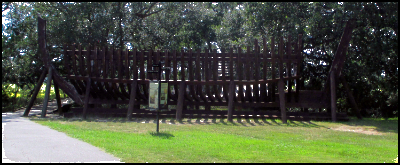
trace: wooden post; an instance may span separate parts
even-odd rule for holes
[[[234,106],[233,106],[235,94],[234,86],[235,88],[234,81],[230,81],[229,88],[229,95],[228,106],[228,110],[227,117],[229,122],[232,122],[232,117]]]
[[[281,118],[283,123],[285,124],[287,123],[286,116],[285,98],[284,88],[283,73],[283,37],[281,37],[280,40],[278,53],[279,55],[279,77],[278,87],[279,97],[281,113]]]
[[[61,107],[62,108],[60,96],[58,84],[53,80],[54,86],[56,97],[57,104],[58,110],[59,115],[63,114],[62,113]]]
[[[45,97],[44,98],[42,112],[41,117],[45,117],[46,115],[47,108],[49,97],[51,87],[52,71],[52,67],[49,67],[48,75],[47,77],[47,81],[45,93]]]
[[[353,111],[356,115],[358,119],[362,119],[362,115],[361,115],[355,100],[351,91],[349,87],[347,82],[343,76],[340,76],[340,79],[346,91],[350,102],[353,108]]]
[[[24,112],[23,116],[27,117],[31,109],[38,94],[43,83],[47,72],[46,68],[43,67],[43,70],[41,75],[37,83],[37,85],[36,85],[32,96],[27,107],[26,108],[25,112]]]
[[[91,86],[91,79],[89,76],[87,82],[86,87],[86,91],[84,101],[84,105],[82,117],[84,119],[86,119],[87,110],[89,105],[90,88]]]
[[[336,122],[336,92],[335,75],[335,71],[332,71],[330,75],[330,81],[331,97],[331,114],[332,122]]]
[[[278,85],[279,99],[280,103],[281,117],[283,123],[286,124],[287,122],[286,115],[285,98],[284,87],[284,83],[283,79],[279,79]]]
[[[176,119],[177,121],[181,121],[182,119],[183,101],[184,103],[185,84],[185,82],[183,81],[181,81],[179,87],[179,91],[178,100],[176,112]]]
[[[131,120],[132,116],[132,114],[134,107],[135,100],[136,96],[137,80],[135,78],[133,82],[131,85],[131,90],[129,104],[127,114],[127,119],[130,120]]]

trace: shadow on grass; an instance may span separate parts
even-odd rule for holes
[[[159,133],[155,132],[150,132],[150,136],[151,135],[154,137],[156,137],[164,139],[169,139],[175,137],[173,134],[166,132],[157,132]]]

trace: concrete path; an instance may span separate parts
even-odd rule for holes
[[[87,143],[70,137],[65,134],[33,122],[26,118],[22,117],[23,111],[18,111],[15,113],[2,113],[2,162],[95,162],[116,163],[121,161],[117,158],[107,153],[102,150]],[[36,115],[40,113],[39,109],[40,107],[37,106],[33,108],[30,114]]]

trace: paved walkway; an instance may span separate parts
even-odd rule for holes
[[[2,113],[2,162],[97,162],[120,162],[119,158],[117,158],[107,153],[102,150],[87,143],[70,137],[65,134],[33,122],[26,118],[22,117],[24,110],[20,110],[14,113]],[[40,104],[32,108],[30,115],[40,115],[42,108]],[[49,102],[48,112],[54,111],[57,105],[54,100],[53,102]]]

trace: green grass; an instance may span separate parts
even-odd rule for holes
[[[193,119],[189,120],[185,119],[181,124],[173,119],[164,120],[160,125],[160,134],[155,133],[156,123],[142,123],[142,121],[134,122],[127,122],[122,119],[110,119],[107,123],[97,119],[80,120],[64,119],[60,120],[42,119],[32,119],[36,122],[67,134],[72,137],[79,139],[101,148],[119,158],[124,162],[214,162],[218,163],[225,162],[245,163],[250,162],[333,162],[339,163],[352,162],[362,163],[369,162],[389,163],[398,156],[398,118],[389,120],[373,119],[358,120],[353,118],[350,122],[318,122],[314,121],[308,122],[290,121],[284,125],[280,120],[250,120],[240,123],[231,123],[224,120],[210,120],[206,123],[202,122],[197,122]],[[342,127],[367,130],[381,134],[379,135],[370,135],[348,131],[334,130]]]

